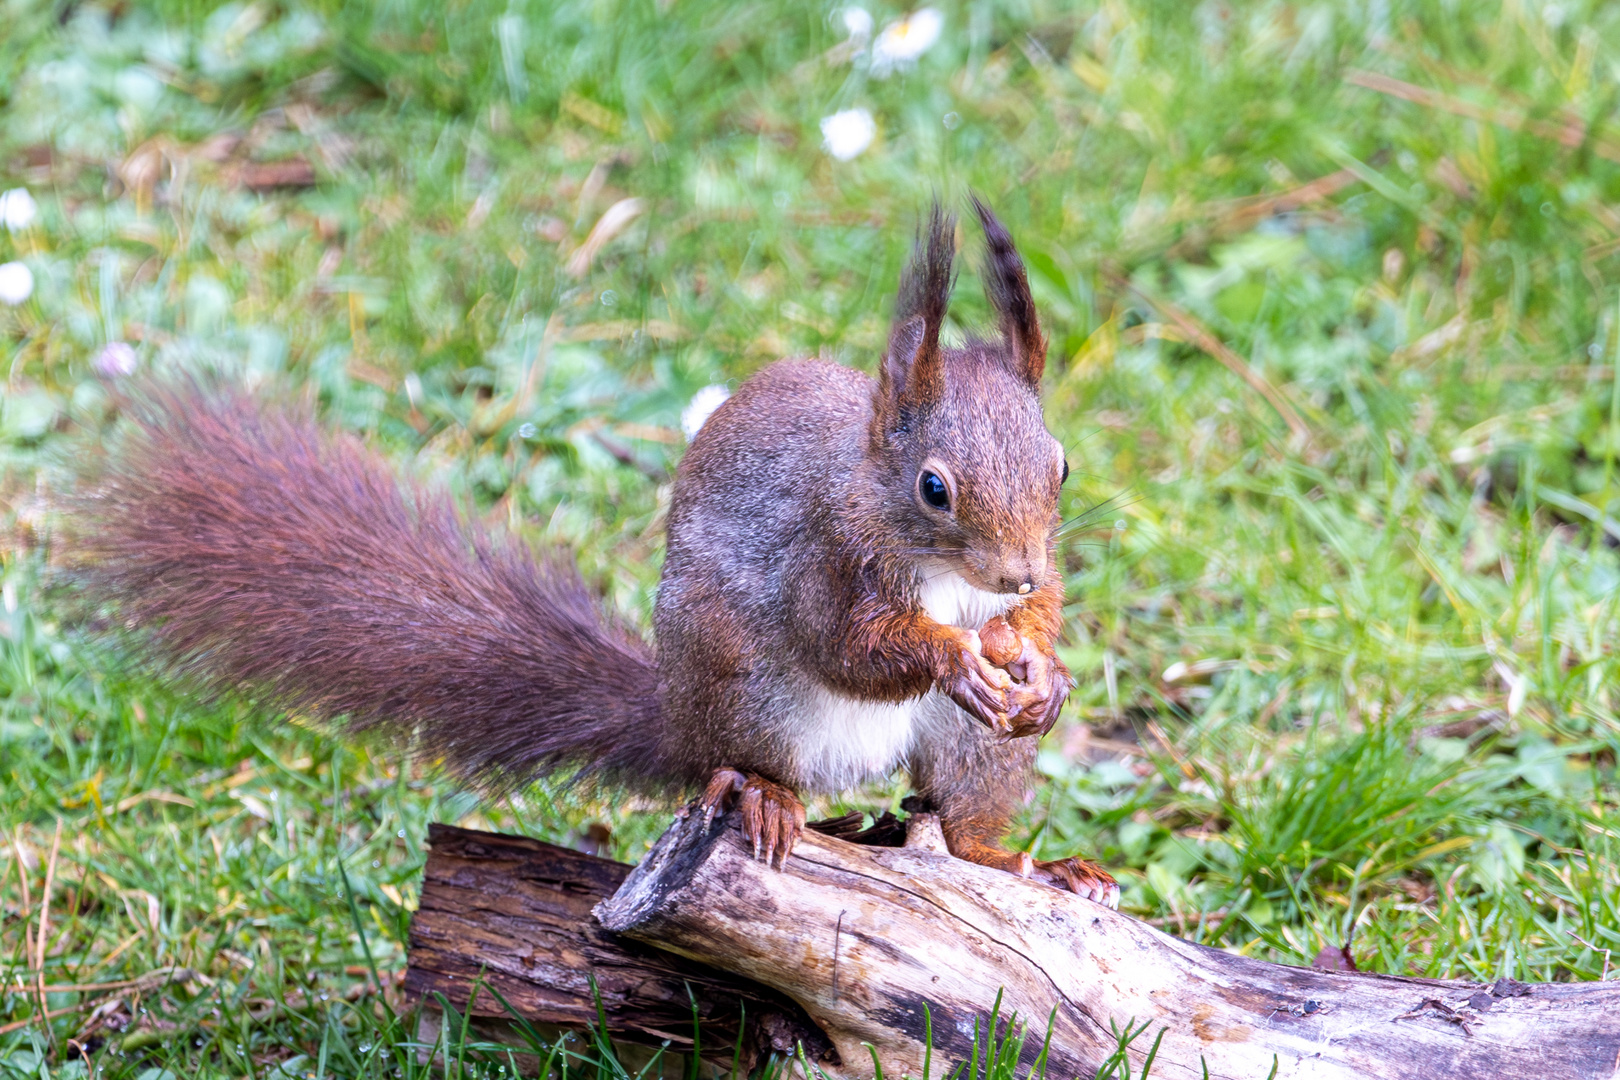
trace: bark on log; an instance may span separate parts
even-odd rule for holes
[[[526,1019],[548,1034],[557,1028],[579,1030],[598,1022],[596,992],[614,1038],[655,1048],[667,1041],[678,1054],[691,1048],[694,997],[702,1020],[703,1056],[728,1067],[746,1011],[742,1064],[750,1067],[763,1051],[789,1051],[802,1039],[813,1058],[824,1058],[831,1046],[790,999],[742,978],[605,932],[591,917],[591,908],[614,893],[632,867],[523,837],[498,835],[433,824],[419,907],[411,922],[405,990],[427,1013],[437,1013],[433,993],[465,1012],[475,981],[494,988]],[[495,996],[484,988],[473,1001],[471,1013],[480,1034],[496,1038],[498,1026],[512,1017]]]
[[[1261,962],[1174,939],[1136,920],[1041,884],[949,858],[932,815],[914,815],[906,847],[870,849],[808,832],[780,872],[754,861],[730,819],[706,831],[696,815],[680,818],[612,897],[595,908],[603,927],[691,959],[724,968],[794,998],[830,1037],[849,1075],[871,1075],[865,1043],[874,1047],[887,1076],[924,1075],[924,1006],[932,1014],[934,1075],[941,1076],[970,1054],[974,1027],[1001,988],[1003,1017],[1014,1010],[1031,1031],[1022,1055],[1028,1065],[1038,1053],[1049,1013],[1053,1018],[1047,1073],[1054,1078],[1090,1077],[1117,1045],[1110,1025],[1147,1021],[1152,1027],[1130,1049],[1132,1075],[1137,1075],[1159,1029],[1165,1030],[1151,1073],[1156,1078],[1267,1078],[1354,1080],[1538,1077],[1547,1080],[1613,1080],[1620,1075],[1620,983],[1480,984],[1322,971]]]

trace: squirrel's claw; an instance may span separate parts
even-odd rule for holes
[[[737,795],[743,790],[748,778],[745,774],[731,767],[722,767],[715,770],[697,804],[703,815],[703,825],[705,833],[710,829],[715,818],[725,813],[735,801]]]
[[[1017,663],[1025,669],[1026,679],[1014,685],[1007,693],[1011,710],[1009,716],[1018,722],[1009,725],[1009,734],[1013,737],[1045,735],[1054,725],[1074,682],[1066,667],[1053,655],[1042,650],[1026,638],[1024,650]]]
[[[1012,683],[1007,673],[991,664],[971,648],[965,647],[952,650],[946,670],[938,680],[941,689],[969,714],[995,732],[1005,734],[1009,732],[1009,703],[1007,689]]]
[[[801,834],[807,817],[803,804],[790,789],[759,776],[749,775],[738,802],[742,815],[742,828],[745,838],[751,842],[755,858],[782,868]]]
[[[952,854],[960,859],[1039,881],[1077,894],[1117,910],[1121,891],[1112,877],[1097,864],[1077,858],[1047,861],[1035,860],[1026,852],[1013,852],[971,837],[951,842],[951,833],[947,832],[947,842]]]
[[[806,820],[805,807],[792,790],[758,775],[744,773],[728,766],[714,771],[697,805],[703,813],[705,831],[715,819],[734,806],[740,810],[743,836],[750,843],[755,858],[782,867],[802,834]]]
[[[1056,887],[1068,890],[1117,911],[1120,898],[1120,887],[1108,873],[1095,863],[1079,858],[1068,858],[1059,860],[1036,861],[1034,865],[1036,878]]]

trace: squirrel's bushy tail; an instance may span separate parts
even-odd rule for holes
[[[260,404],[241,391],[191,383],[142,389],[129,404],[133,429],[110,456],[91,490],[69,504],[66,525],[68,559],[91,601],[111,607],[146,657],[195,690],[240,697],[296,716],[411,740],[462,778],[497,791],[572,765],[606,782],[658,788],[679,782],[661,764],[662,721],[652,651],[637,635],[598,609],[570,560],[534,557],[520,541],[491,537],[464,518],[447,494],[403,482],[356,438],[328,434],[308,416]]]

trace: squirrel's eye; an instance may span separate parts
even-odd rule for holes
[[[1062,475],[1061,473],[1060,485],[1066,482],[1070,472],[1069,465],[1066,459],[1063,462]]]
[[[925,471],[920,474],[918,482],[919,491],[927,504],[937,509],[946,510],[950,509],[950,499],[949,492],[944,482],[938,475],[931,471]]]

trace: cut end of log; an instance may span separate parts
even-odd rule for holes
[[[592,914],[605,930],[618,933],[656,918],[663,912],[680,903],[679,890],[707,860],[714,847],[725,835],[727,821],[735,827],[735,814],[729,814],[706,825],[703,814],[692,812],[680,815],[626,880],[630,887],[623,887],[596,905]]]

